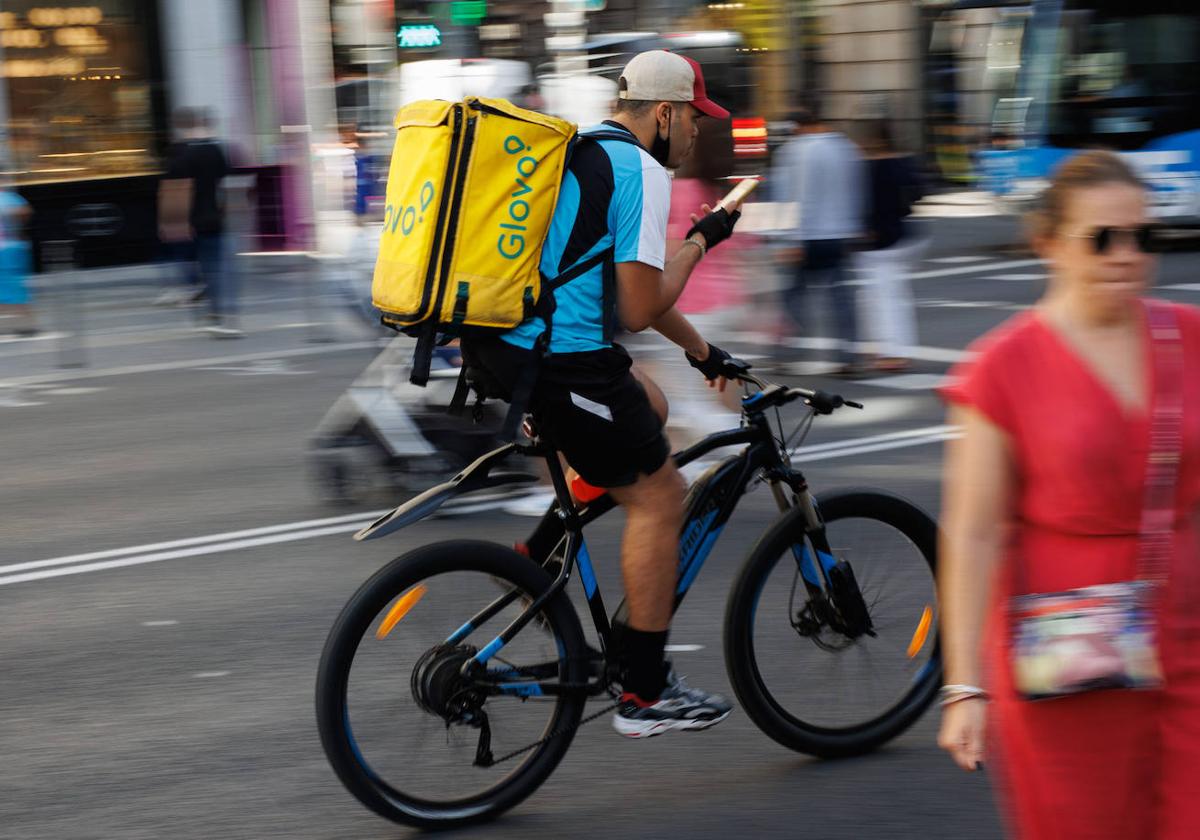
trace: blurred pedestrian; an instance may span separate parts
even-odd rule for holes
[[[809,314],[811,303],[810,289],[819,285],[827,287],[833,315],[835,354],[838,375],[854,375],[860,371],[856,354],[858,336],[854,293],[845,267],[848,254],[863,234],[865,194],[864,162],[858,148],[848,137],[826,125],[814,108],[800,108],[792,116],[798,136],[779,149],[780,161],[776,174],[777,188],[784,200],[798,205],[799,220],[780,256],[792,275],[790,285],[784,292],[784,303],[797,329],[802,331],[815,320]]]
[[[352,211],[357,226],[361,227],[367,224],[370,207],[370,200],[375,192],[376,183],[374,162],[365,144],[361,141],[358,123],[346,123],[340,127],[339,132],[343,147],[352,154],[353,165],[352,170],[348,169],[347,174],[352,175],[353,189]]]
[[[168,273],[168,286],[154,302],[157,305],[181,305],[201,300],[207,295],[196,269],[193,237],[190,219],[193,187],[192,179],[184,171],[185,154],[188,144],[195,132],[196,115],[192,108],[178,108],[172,116],[174,140],[168,151],[165,172],[159,183],[157,200],[158,232],[162,260],[173,268]]]
[[[546,103],[536,83],[530,83],[522,87],[519,93],[515,104],[528,110],[540,112],[546,110]]]
[[[711,253],[694,268],[675,306],[700,332],[718,342],[723,341],[737,328],[744,303],[743,278],[740,266],[744,251],[751,246],[748,239],[739,236]],[[733,185],[723,179],[732,168],[733,146],[730,122],[713,120],[702,127],[693,151],[676,170],[672,179],[670,207],[667,226],[667,248],[669,253],[678,250],[692,225],[691,217],[692,207],[714,206]],[[681,369],[667,372],[659,380],[671,409],[667,425],[703,436],[714,431],[736,427],[739,421],[738,396],[735,388],[720,393]]]
[[[209,323],[207,330],[216,337],[239,337],[243,334],[236,324],[238,290],[236,273],[231,269],[225,234],[225,212],[221,183],[230,170],[223,146],[215,137],[215,124],[210,109],[197,109],[194,113],[194,124],[173,168],[173,177],[189,179],[191,183],[189,222],[193,237],[196,265],[209,302]]]
[[[897,150],[887,120],[869,123],[863,140],[868,169],[866,240],[857,261],[864,274],[865,285],[860,287],[860,332],[876,346],[875,369],[887,372],[903,371],[909,366],[908,348],[918,345],[916,313],[909,276],[913,264],[929,243],[910,218],[914,202],[921,196],[921,178],[913,157]]]
[[[948,448],[939,574],[946,678],[939,743],[963,769],[992,768],[1012,832],[1023,838],[1195,838],[1200,824],[1200,374],[1200,309],[1142,298],[1155,267],[1145,188],[1121,157],[1094,150],[1072,158],[1058,170],[1034,219],[1033,243],[1050,268],[1051,280],[1042,301],[977,342],[975,360],[956,371],[956,382],[942,391],[964,436]],[[1055,593],[1055,600],[1038,599],[1044,610],[1056,602],[1085,610],[1098,591],[1079,588],[1105,584],[1124,592],[1136,580],[1159,582],[1144,616],[1111,615],[1118,631],[1109,636],[1098,619],[1079,628],[1071,613],[1058,614],[1057,635],[1033,636],[1040,619],[1024,613],[1029,593]],[[1083,679],[1154,682],[1156,662],[1161,668],[1161,688],[1087,691]],[[1103,649],[1129,652],[1104,659]]]
[[[30,243],[27,234],[27,226],[32,214],[31,207],[10,183],[0,182],[0,315],[16,318],[11,331],[19,336],[30,337],[37,333],[28,281],[32,268],[32,256]]]

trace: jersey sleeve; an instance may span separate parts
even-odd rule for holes
[[[613,200],[610,209],[610,222],[614,238],[614,262],[640,262],[662,270],[665,263],[666,234],[670,203],[670,179],[664,168],[647,159],[643,159],[639,176],[620,178],[614,186]]]

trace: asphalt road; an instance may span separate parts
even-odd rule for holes
[[[324,412],[374,352],[368,335],[342,324],[330,344],[307,343],[297,312],[264,304],[247,318],[253,335],[243,343],[211,342],[139,303],[138,289],[105,292],[113,332],[95,334],[89,368],[58,370],[51,341],[1,344],[0,432],[0,674],[0,838],[369,838],[414,836],[369,814],[342,790],[325,761],[315,732],[312,698],[317,658],[334,617],[357,585],[390,558],[424,542],[466,535],[509,542],[522,538],[533,522],[496,511],[433,520],[379,543],[355,544],[347,534],[378,502],[347,511],[319,503],[311,489],[304,443]],[[863,838],[1002,836],[985,775],[961,775],[934,746],[934,713],[874,755],[824,763],[783,750],[736,712],[726,723],[706,733],[627,743],[600,720],[581,729],[567,758],[543,788],[504,819],[463,836]],[[817,490],[867,483],[907,496],[933,512],[938,508],[942,410],[931,389],[970,340],[1037,298],[1042,270],[1023,255],[965,246],[921,265],[917,281],[923,350],[912,375],[836,386],[866,403],[868,410],[819,421],[809,446],[933,428],[926,436],[814,452],[804,470]],[[730,581],[747,549],[775,516],[762,491],[750,497],[723,536],[676,620],[672,642],[703,647],[676,655],[677,665],[695,685],[730,691],[721,656],[721,624]],[[588,538],[602,586],[616,604],[618,518],[599,523]],[[1193,277],[1194,255],[1176,254],[1163,260],[1163,295],[1200,303]],[[984,238],[991,220],[973,220]]]

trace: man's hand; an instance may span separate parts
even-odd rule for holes
[[[735,210],[732,214],[721,208],[714,212],[708,205],[702,205],[701,210],[703,215],[691,214],[693,224],[684,238],[690,238],[695,234],[702,235],[707,249],[711,249],[730,237],[738,220],[741,215],[740,210]]]
[[[701,357],[685,352],[685,356],[692,367],[700,371],[708,381],[710,387],[716,387],[721,393],[725,390],[728,380],[724,375],[725,363],[730,357],[729,353],[708,343],[705,348]]]

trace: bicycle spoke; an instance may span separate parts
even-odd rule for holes
[[[531,704],[511,695],[475,691],[459,672],[478,648],[445,644],[447,629],[462,626],[464,617],[492,613],[469,637],[477,646],[494,637],[524,610],[523,600],[504,596],[512,586],[484,575],[464,572],[437,576],[425,584],[427,593],[378,639],[373,627],[360,644],[350,674],[347,696],[350,723],[362,754],[374,774],[389,786],[418,797],[443,798],[451,790],[457,797],[491,788],[522,766],[518,760],[500,768],[484,769],[476,765],[482,730],[476,718],[485,713],[492,752],[500,754],[540,740],[558,708],[557,698]],[[513,671],[492,678],[507,683],[558,678],[558,653],[552,633],[532,623],[514,638],[490,664],[489,671]],[[375,620],[385,622],[395,618],[395,610]],[[496,611],[498,599],[508,602]],[[467,710],[461,714],[449,711],[461,707]],[[433,704],[433,711],[421,704]]]
[[[872,634],[849,636],[827,623],[802,632],[794,626],[797,614],[806,608],[806,594],[800,593],[799,572],[790,551],[785,551],[763,585],[757,619],[752,634],[756,667],[767,690],[788,713],[814,725],[833,727],[846,726],[885,714],[913,688],[913,681],[927,663],[933,646],[925,642],[913,657],[907,652],[924,612],[937,596],[932,575],[920,552],[898,531],[875,520],[844,520],[827,523],[827,535],[839,560],[849,563],[871,621]],[[776,597],[785,608],[790,621],[776,625],[766,622],[765,604]],[[832,604],[827,609],[832,616],[838,614]]]

